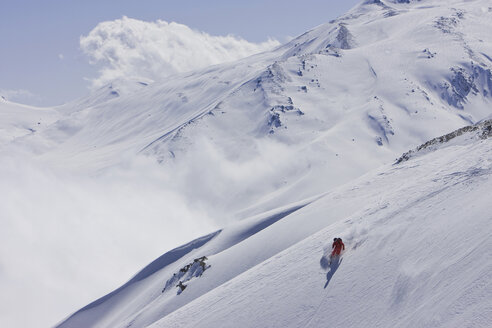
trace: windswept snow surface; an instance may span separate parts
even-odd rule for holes
[[[9,325],[47,325],[119,285],[133,272],[165,250],[243,219],[277,217],[277,210],[337,189],[372,170],[392,162],[403,153],[438,136],[491,117],[492,83],[492,10],[488,0],[412,1],[367,0],[337,19],[317,27],[273,50],[237,61],[152,81],[130,77],[114,81],[87,97],[53,109],[33,109],[0,100],[0,164],[2,168],[0,191],[5,196],[0,211],[2,245],[0,271],[3,294],[0,304]],[[241,265],[243,272],[300,241],[328,224],[321,216],[311,225],[303,223],[267,238],[268,243],[253,243],[261,234],[256,233],[239,244],[261,249]],[[237,272],[228,272],[197,289],[192,288],[193,280],[177,301],[166,293],[152,296],[148,314],[133,319],[151,323],[235,277]],[[226,228],[203,247],[210,247],[211,271],[203,272],[203,281],[218,265],[213,259],[233,250],[225,241],[231,228]],[[105,320],[121,322],[124,310],[112,297]],[[149,303],[139,298],[126,305],[131,313],[142,310]],[[25,284],[20,293],[21,281],[29,281],[38,287],[28,300],[23,297],[31,288]],[[272,225],[278,226],[309,209],[310,204]],[[169,266],[157,281],[165,283],[177,268]],[[336,218],[349,215],[351,205],[341,203]],[[36,315],[17,318],[27,307]],[[269,247],[270,237],[279,240],[279,245]],[[140,280],[121,293],[143,284]]]
[[[400,164],[386,165],[334,190],[318,199],[313,199],[229,226],[202,242],[198,240],[185,246],[187,253],[173,263],[163,262],[160,269],[154,267],[151,275],[146,275],[136,283],[135,278],[118,291],[77,312],[58,327],[319,327],[327,325],[350,327],[489,327],[492,319],[492,252],[490,200],[487,196],[492,185],[492,139],[470,139],[460,144],[451,144]],[[211,267],[202,275],[187,282],[187,287],[179,296],[174,285],[163,291],[166,281],[185,264],[199,256],[206,256]],[[333,264],[328,272],[320,268],[320,258],[335,236],[341,236],[347,247],[339,263]]]

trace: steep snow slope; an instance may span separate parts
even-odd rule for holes
[[[59,327],[316,327],[327,325],[350,327],[488,327],[492,319],[492,242],[489,229],[492,222],[488,192],[492,186],[492,141],[478,136],[490,135],[490,121],[475,131],[464,133],[461,142],[443,143],[433,151],[399,164],[386,165],[330,192],[326,195],[245,220],[165,254],[142,271],[122,288],[79,311],[62,323]],[[332,264],[327,273],[320,265],[320,260],[334,236],[343,237],[347,248],[341,260]],[[201,256],[206,256],[207,269],[194,275],[181,274],[179,269]],[[175,286],[182,279],[187,286],[181,294]]]

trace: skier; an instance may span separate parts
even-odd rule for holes
[[[332,252],[330,257],[330,261],[331,260],[336,257],[340,256],[342,250],[345,250],[345,246],[341,238],[334,238],[334,241],[332,245]]]

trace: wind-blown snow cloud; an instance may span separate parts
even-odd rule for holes
[[[79,175],[59,170],[55,171],[28,157],[11,153],[7,157],[3,151],[0,157],[0,193],[3,197],[0,207],[0,239],[2,243],[0,250],[0,316],[3,327],[47,327],[126,281],[140,269],[165,252],[196,237],[207,234],[217,229],[215,223],[199,209],[190,207],[187,199],[165,186],[169,176],[155,164],[144,158],[132,164],[135,170],[116,169],[98,176]]]
[[[235,60],[257,53],[269,50],[281,44],[277,40],[270,39],[261,43],[253,43],[231,35],[223,36],[213,36],[203,32],[194,30],[185,25],[173,22],[169,23],[161,20],[154,22],[148,22],[124,17],[120,19],[100,23],[86,36],[81,36],[80,43],[82,51],[89,56],[92,64],[101,64],[100,76],[93,80],[93,86],[98,87],[115,78],[133,76],[143,77],[158,80],[171,74],[188,71],[212,65]]]
[[[0,301],[0,316],[8,327],[50,326],[70,313],[116,288],[153,260],[165,252],[192,239],[212,232],[234,220],[237,210],[269,191],[281,188],[286,176],[296,175],[296,171],[308,171],[309,159],[299,159],[291,147],[269,140],[255,142],[246,157],[232,158],[212,142],[204,138],[198,140],[189,151],[176,159],[159,165],[153,158],[140,156],[95,175],[54,168],[21,151],[0,152],[0,193],[3,197],[0,209],[0,288],[4,296]],[[23,316],[27,311],[31,316]]]

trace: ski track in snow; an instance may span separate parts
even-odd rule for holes
[[[489,200],[479,197],[491,187],[492,150],[489,141],[474,147],[439,151],[405,167],[389,169],[386,174],[371,176],[359,182],[358,196],[346,192],[339,195],[372,203],[379,197],[369,196],[377,191],[394,193],[383,206],[367,207],[351,215],[349,220],[334,224],[280,253],[155,323],[153,327],[228,326],[233,322],[238,327],[253,327],[259,325],[271,327],[318,327],[327,322],[335,326],[365,327],[370,326],[393,327],[444,327],[464,325],[476,327],[487,327],[490,317],[490,280],[491,259],[489,231],[483,229],[492,223],[487,204]],[[343,262],[325,291],[325,272],[320,272],[317,261],[320,252],[333,235],[341,235],[346,242],[347,250],[343,257]],[[325,214],[330,208],[330,200],[325,198],[312,205],[322,207]],[[413,179],[406,186],[398,187],[398,182],[405,181],[404,177]],[[479,175],[475,166],[480,157],[483,164]],[[358,242],[357,250],[351,249]],[[393,176],[389,182],[386,175]],[[393,175],[404,175],[398,179]]]
[[[191,282],[182,294],[157,295],[149,302],[141,298],[142,290],[158,290],[170,271],[165,268],[137,290],[124,297],[145,304],[126,324],[145,327],[198,327],[203,326],[228,327],[232,324],[237,327],[317,327],[326,322],[353,327],[379,326],[384,327],[445,327],[473,321],[475,327],[487,327],[477,308],[485,310],[491,305],[487,297],[491,293],[488,281],[491,253],[487,227],[491,222],[486,199],[480,196],[491,187],[492,151],[490,140],[484,140],[464,145],[449,146],[399,165],[388,165],[335,190],[267,227],[235,244],[234,239],[241,235],[230,233],[232,245],[223,256],[210,256],[211,267],[203,277]],[[319,268],[319,256],[330,243],[333,236],[342,236],[347,248],[340,264],[332,275]],[[106,326],[119,325],[118,314],[108,309],[104,314]],[[256,264],[248,268],[240,265],[249,258],[256,259]],[[177,310],[169,312],[165,305],[182,304]],[[208,253],[205,245],[195,256]],[[297,232],[303,224],[305,232]],[[225,271],[230,278],[223,280]],[[269,255],[257,256],[266,251]],[[75,328],[77,321],[70,321]],[[468,247],[460,247],[462,241]]]

